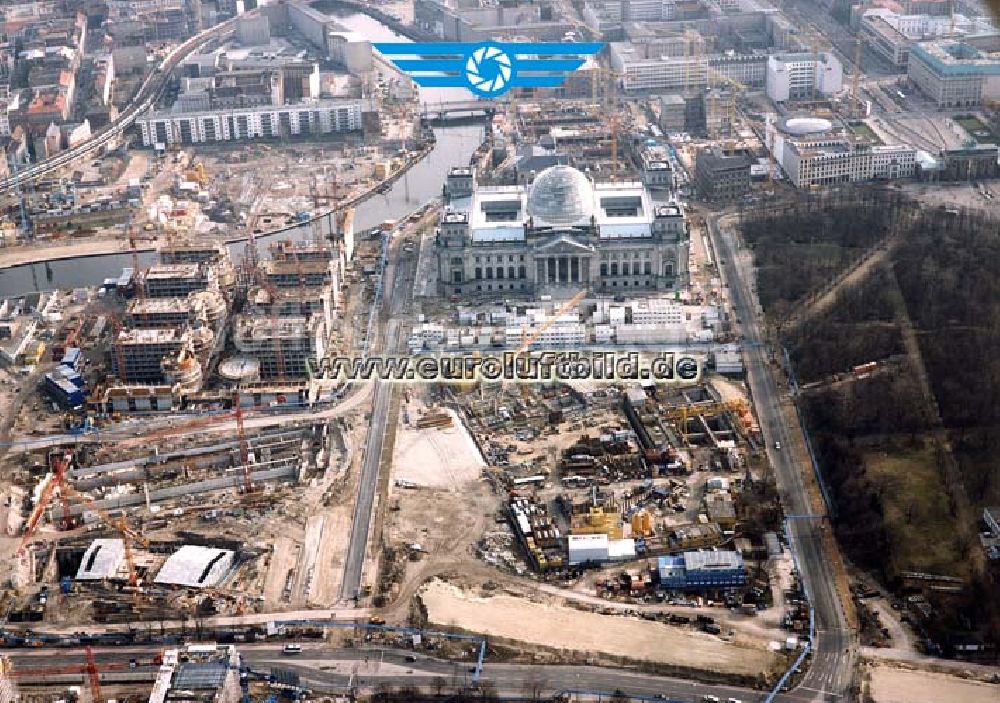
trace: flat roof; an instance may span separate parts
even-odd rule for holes
[[[136,328],[121,331],[116,341],[120,344],[126,344],[133,345],[176,342],[178,343],[183,342],[187,332],[174,328]]]
[[[744,565],[742,556],[737,551],[692,551],[682,553],[685,569],[689,571],[696,570],[719,570],[740,568]]]
[[[187,278],[196,277],[199,275],[200,268],[198,264],[181,263],[179,264],[157,264],[150,267],[146,272],[145,276],[146,280],[153,279]]]

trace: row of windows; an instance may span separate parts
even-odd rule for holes
[[[494,269],[494,267],[486,267],[485,272],[485,278],[489,280],[494,278],[501,279],[505,278],[503,266],[499,266]],[[515,267],[511,266],[507,268],[507,273],[506,277],[510,279],[519,278],[523,279],[526,278],[526,266],[519,266],[515,271]],[[479,280],[483,278],[483,269],[480,267],[475,267],[475,279]]]
[[[650,287],[652,284],[650,279],[646,279],[643,281],[636,279],[631,282],[633,287]],[[618,287],[618,281],[610,281],[610,287],[615,288],[613,287]],[[601,281],[601,287],[605,288],[609,287],[608,281]],[[627,280],[622,282],[622,287],[629,287],[631,283]]]
[[[652,275],[652,263],[646,260],[640,271],[640,262],[636,262],[630,266],[629,262],[622,262],[620,269],[623,276],[629,275],[638,274]],[[610,264],[610,276],[619,276],[619,266],[617,261]],[[600,268],[600,273],[603,277],[609,275],[609,265],[606,263],[601,263]]]
[[[507,255],[507,261],[511,263],[517,261],[524,262],[526,257],[522,254],[520,255]],[[493,255],[485,255],[485,263],[491,263],[493,260]],[[504,260],[504,255],[496,255],[496,259],[497,263],[502,263]],[[479,256],[475,256],[474,259],[475,263],[481,263],[483,257]],[[459,259],[457,263],[461,263],[461,259]]]
[[[528,289],[525,283],[518,284],[520,285],[508,284],[505,289],[505,284],[497,284],[496,290],[500,291],[507,290],[513,291],[517,290],[524,291]],[[494,291],[494,284],[486,284],[485,291]],[[482,284],[476,284],[476,290],[482,292],[484,289]],[[457,287],[453,289],[455,294],[462,294],[462,289]]]
[[[650,254],[648,251],[636,252],[632,252],[624,251],[626,252],[602,253],[601,256],[602,261],[607,261],[613,259],[622,259],[626,260],[633,259],[637,260],[641,259],[646,260],[650,259]]]

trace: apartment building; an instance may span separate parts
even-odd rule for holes
[[[143,145],[148,147],[155,145],[211,143],[212,142],[313,136],[362,130],[363,101],[354,99],[323,99],[297,105],[279,106],[266,105],[235,109],[224,114],[213,111],[147,113],[136,120],[141,132]]]

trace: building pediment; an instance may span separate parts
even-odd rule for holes
[[[535,252],[539,254],[554,255],[569,254],[573,255],[592,254],[596,251],[595,247],[585,244],[567,236],[558,236],[539,244],[534,247]]]

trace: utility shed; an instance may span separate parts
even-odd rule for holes
[[[125,547],[122,539],[108,538],[94,540],[85,552],[76,575],[76,580],[99,580],[117,577],[124,561],[125,553]]]
[[[568,538],[568,559],[570,566],[589,562],[603,562],[609,560],[609,539],[607,534],[595,534],[571,535]]]
[[[195,545],[185,545],[166,560],[154,580],[155,584],[185,586],[199,588],[217,586],[233,565],[235,553],[233,551]]]
[[[617,540],[609,540],[608,545],[608,556],[609,560],[630,560],[636,558],[636,548],[634,539],[619,539]]]

